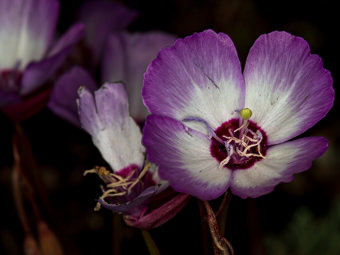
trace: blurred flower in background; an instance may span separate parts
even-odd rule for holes
[[[79,9],[77,14],[78,18],[86,27],[85,31],[84,42],[86,48],[88,48],[89,52],[85,57],[86,64],[92,71],[100,63],[103,52],[108,37],[111,33],[121,31],[127,28],[138,16],[138,11],[130,8],[121,3],[113,1],[86,1]]]
[[[144,121],[147,114],[147,111],[142,102],[141,95],[141,90],[143,83],[143,75],[148,65],[157,55],[158,51],[174,42],[175,37],[167,33],[154,31],[143,33],[134,33],[122,32],[112,33],[109,37],[103,54],[101,82],[97,82],[90,72],[83,68],[76,66],[61,76],[54,86],[48,106],[54,113],[75,125],[79,127],[79,120],[76,102],[78,88],[82,86],[92,91],[99,87],[97,84],[103,83],[108,81],[113,82],[122,82],[126,88],[130,104],[130,113],[132,117],[140,123]]]
[[[171,45],[175,41],[176,37],[170,34],[158,31],[150,31],[142,33],[144,32],[127,33],[129,32],[115,33],[110,35],[103,55],[102,74],[102,82],[109,81],[122,81],[126,88],[130,104],[130,113],[133,118],[140,122],[145,120],[148,113],[142,102],[141,91],[143,83],[144,74],[147,67],[156,56],[159,51],[163,48]]]
[[[79,41],[83,34],[83,24],[76,24],[69,29],[62,37],[55,41],[55,33],[59,12],[59,2],[55,0],[31,0],[23,2],[19,0],[0,0],[0,46],[1,50],[0,63],[0,107],[6,114],[15,119],[23,119],[32,114],[44,106],[48,97],[48,88],[42,87],[45,83],[61,65],[75,43]]]

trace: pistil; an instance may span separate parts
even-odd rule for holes
[[[248,128],[249,123],[248,119],[252,116],[252,112],[249,108],[245,108],[240,111],[241,120],[240,121],[240,127],[234,130],[230,128],[228,130],[229,136],[223,135],[224,142],[227,155],[227,157],[220,162],[220,168],[222,168],[228,164],[232,158],[234,155],[234,157],[242,159],[243,157],[247,158],[254,157],[258,157],[265,158],[261,152],[261,143],[263,139],[263,136],[260,130],[256,130],[255,132]],[[256,153],[250,151],[250,150],[256,147]],[[238,135],[234,134],[238,133]]]
[[[194,121],[203,124],[207,129],[207,135],[211,142],[210,150],[212,156],[216,158],[220,162],[219,166],[220,168],[227,167],[231,169],[244,169],[248,168],[257,161],[265,158],[266,146],[267,141],[265,132],[255,123],[251,121],[252,111],[248,108],[243,108],[245,109],[234,111],[239,113],[240,117],[237,119],[232,119],[225,122],[215,130],[210,126],[208,122],[198,117],[187,117],[182,120],[184,122]]]

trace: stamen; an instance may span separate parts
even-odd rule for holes
[[[88,170],[84,171],[83,176],[85,176],[90,173],[95,173],[99,175],[100,176],[105,175],[109,175],[110,171],[108,170],[104,167],[95,166],[95,168]]]
[[[244,120],[242,125],[238,128],[234,130],[234,134],[235,133],[241,130],[246,129],[247,129],[249,123],[248,120]]]
[[[225,143],[225,145],[227,152],[228,156],[223,160],[220,163],[219,167],[220,169],[222,168],[229,163],[230,160],[232,155],[234,152],[234,147],[230,145],[227,143]]]
[[[255,140],[256,143],[254,144],[252,144],[246,147],[243,152],[244,152],[244,153],[250,149],[250,148],[255,147],[259,145],[261,143],[262,139],[258,140]]]
[[[258,130],[255,132],[247,128],[249,122],[246,119],[243,124],[239,128],[234,130],[228,129],[230,136],[223,135],[222,138],[227,139],[224,141],[227,154],[227,157],[220,162],[220,169],[227,165],[230,161],[235,151],[238,155],[238,156],[247,158],[252,157],[260,157],[265,158],[261,152],[261,143],[263,139],[262,133]],[[241,138],[235,137],[235,133],[240,130],[242,130]],[[250,152],[250,150],[255,147],[257,147],[257,153]],[[249,133],[251,136],[248,135],[248,131]]]
[[[130,183],[134,183],[132,182],[128,182],[135,173],[134,169],[130,174],[130,175],[125,178],[123,178],[120,176],[116,174],[111,173],[113,174],[110,175],[118,179],[119,180],[118,182],[114,182],[107,185],[107,187],[110,187],[111,188],[123,186],[123,187],[130,184]]]
[[[246,135],[243,135],[243,139],[246,139],[251,142],[257,142],[258,140],[259,139],[255,139],[250,137]]]
[[[107,197],[119,197],[131,194],[133,188],[139,183],[140,183],[142,179],[151,167],[151,163],[147,163],[139,174],[138,177],[133,180],[132,179],[136,172],[135,170],[132,170],[130,174],[126,177],[123,177],[119,175],[114,173],[110,173],[105,167],[100,167],[96,166],[94,169],[86,170],[83,175],[90,173],[96,173],[102,179],[106,182],[108,182],[106,186],[107,190],[106,189],[100,197],[103,201]],[[97,211],[102,207],[99,201],[93,210]]]
[[[141,180],[147,172],[151,166],[151,163],[147,163],[149,164],[146,164],[144,168],[141,172],[140,174],[136,179],[131,185],[128,189],[128,193],[129,195],[132,189],[137,183],[141,181]]]

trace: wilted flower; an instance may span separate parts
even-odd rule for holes
[[[95,209],[99,209],[102,206],[112,211],[124,214],[128,224],[143,228],[155,227],[164,222],[173,216],[184,206],[188,199],[188,195],[180,194],[173,195],[167,200],[161,200],[157,208],[152,208],[151,203],[159,195],[169,187],[168,182],[161,180],[158,176],[157,166],[151,163],[145,162],[145,149],[141,142],[142,135],[139,127],[129,114],[127,95],[125,90],[122,84],[112,84],[106,83],[93,94],[84,88],[80,88],[79,93],[79,113],[81,125],[92,137],[93,141],[112,170],[109,170],[104,167],[96,167],[84,173],[96,173],[104,181],[103,194],[99,199]],[[164,213],[159,213],[160,209]],[[171,204],[168,203],[171,199]]]
[[[278,183],[291,181],[294,174],[308,169],[314,159],[321,156],[327,148],[328,142],[324,137],[310,137],[288,141],[299,135],[311,127],[327,114],[333,104],[334,92],[330,73],[323,68],[320,57],[310,54],[310,49],[306,41],[285,32],[274,32],[260,36],[251,48],[242,75],[241,66],[234,45],[227,35],[208,30],[182,39],[178,39],[172,47],[163,49],[149,67],[145,75],[143,93],[144,102],[152,115],[148,117],[143,133],[143,143],[146,147],[148,159],[159,166],[160,176],[168,181],[176,191],[190,194],[204,200],[215,199],[228,189],[242,198],[257,197],[272,191]]]
[[[0,62],[0,107],[11,106],[22,103],[21,110],[26,112],[33,111],[42,101],[46,100],[48,93],[42,96],[41,93],[36,93],[61,64],[70,51],[72,46],[81,38],[83,31],[83,24],[77,24],[72,27],[54,44],[55,31],[59,12],[59,2],[55,0],[29,0],[25,1],[17,0],[0,0],[0,47],[1,51]],[[7,109],[11,113],[17,109]]]

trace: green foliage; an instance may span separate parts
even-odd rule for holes
[[[338,255],[340,251],[340,199],[337,199],[330,208],[328,214],[321,218],[317,218],[307,207],[301,207],[294,213],[290,222],[280,234],[267,234],[265,238],[265,244],[267,252],[267,255],[306,255]]]

